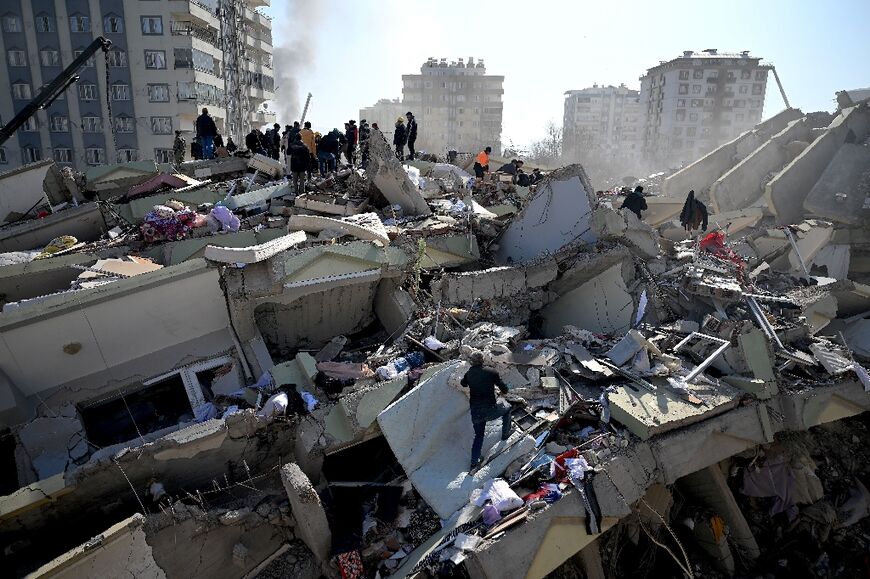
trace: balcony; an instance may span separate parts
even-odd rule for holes
[[[266,7],[270,6],[270,0],[247,0],[247,3],[250,7],[255,8],[262,7]]]
[[[249,117],[250,122],[254,124],[274,124],[276,121],[276,113],[273,111],[257,111],[251,113]]]
[[[217,4],[216,0],[192,0],[194,1],[181,3],[185,10],[172,10],[172,17],[178,21],[191,21],[201,26],[205,27],[210,26],[219,30],[220,24],[216,15],[217,11]]]
[[[245,16],[245,19],[258,25],[266,28],[271,29],[272,22],[270,17],[264,14],[246,7],[244,12]]]
[[[214,47],[220,48],[220,40],[218,31],[212,28],[199,25],[191,21],[172,21],[170,25],[170,31],[173,36],[187,36],[202,40]]]
[[[268,54],[272,54],[272,39],[271,34],[256,33],[248,32],[246,35],[246,42],[248,46],[256,50],[258,50]]]

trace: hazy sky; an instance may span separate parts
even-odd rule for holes
[[[308,92],[314,93],[308,117],[318,129],[338,127],[380,98],[401,98],[401,74],[416,74],[427,57],[484,58],[488,74],[505,75],[503,141],[524,145],[540,137],[549,119],[561,125],[564,91],[598,84],[624,84],[637,89],[644,70],[689,50],[749,51],[776,66],[791,104],[806,111],[832,110],[835,90],[870,86],[870,39],[866,27],[870,19],[870,0],[770,0],[710,2],[539,0],[532,1],[404,0],[274,0],[267,12],[272,18],[275,53],[276,84],[289,117]],[[771,76],[764,111],[765,118],[785,107]],[[278,118],[282,126],[293,119]],[[287,76],[299,81],[295,88]]]

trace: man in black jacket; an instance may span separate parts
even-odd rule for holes
[[[638,219],[642,219],[641,211],[648,209],[647,204],[642,195],[643,190],[643,186],[637,186],[633,191],[627,195],[620,208],[624,208],[628,209],[637,215]]]
[[[310,154],[309,150],[303,143],[298,135],[295,140],[289,146],[290,168],[292,175],[293,188],[296,195],[299,195],[305,192],[305,176],[310,167]]]
[[[214,137],[218,134],[216,126],[212,118],[209,116],[207,108],[202,108],[202,114],[195,120],[196,137],[201,146],[202,158],[206,159],[210,159],[214,158]]]
[[[404,124],[404,120],[401,116],[397,119],[394,132],[393,143],[395,147],[397,158],[401,161],[405,161],[404,152],[404,147],[407,141],[407,135],[406,128]]]
[[[506,394],[509,390],[499,376],[497,372],[483,367],[483,354],[479,351],[475,351],[471,356],[470,361],[472,366],[461,380],[461,385],[470,389],[470,411],[474,435],[472,446],[470,471],[480,465],[482,447],[487,422],[501,418],[502,422],[502,429],[501,440],[507,440],[511,432],[511,406],[503,399],[496,399],[494,387],[498,387],[501,394]]]
[[[408,121],[406,130],[407,134],[407,143],[409,151],[408,160],[414,160],[415,156],[415,149],[414,147],[417,136],[418,125],[412,112],[408,110],[406,117]]]
[[[346,133],[345,131],[346,144],[345,155],[352,168],[355,163],[355,153],[358,140],[358,130],[355,120],[351,119],[346,125]]]

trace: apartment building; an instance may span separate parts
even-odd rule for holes
[[[46,109],[40,111],[0,148],[0,170],[46,158],[81,169],[103,163],[153,158],[159,162],[171,161],[174,130],[182,130],[191,142],[195,117],[206,106],[221,132],[237,140],[254,124],[274,122],[274,115],[261,110],[262,103],[275,97],[272,64],[271,20],[255,9],[270,5],[267,0],[9,0],[0,5],[0,86],[0,113],[0,123],[11,119],[98,36],[106,36],[113,44],[107,55],[99,51],[78,74],[80,79]],[[227,29],[233,19],[226,17],[234,11],[238,16],[234,30]],[[231,111],[244,111],[228,120],[228,105]]]
[[[700,52],[686,51],[679,57],[650,68],[641,79],[640,101],[645,121],[643,136],[643,151],[648,158],[667,163],[693,160],[751,128],[761,120],[770,65],[761,63],[761,57],[749,56],[749,50],[738,53],[721,53],[715,49],[708,49]]]
[[[566,160],[574,161],[596,156],[620,157],[640,154],[643,120],[640,102],[640,92],[628,88],[623,83],[619,86],[600,86],[596,84],[591,87],[565,92],[563,124],[563,155]]]
[[[487,75],[483,60],[471,58],[449,62],[446,58],[439,59],[429,58],[422,66],[419,74],[402,76],[403,84],[403,106],[415,114],[419,127],[416,149],[443,155],[449,150],[464,152],[474,152],[488,145],[496,152],[500,153],[503,110],[504,76]]]
[[[386,134],[391,135],[396,121],[399,116],[405,117],[406,112],[409,110],[401,99],[380,99],[373,105],[369,107],[364,107],[359,110],[359,120],[365,119],[370,124],[377,123],[381,131]]]

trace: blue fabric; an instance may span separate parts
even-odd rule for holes
[[[204,159],[213,159],[215,153],[214,140],[214,136],[202,136],[200,137],[202,149],[202,154]]]

